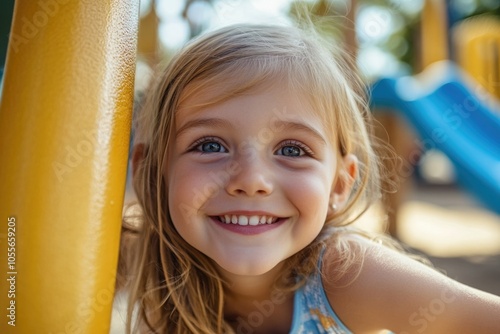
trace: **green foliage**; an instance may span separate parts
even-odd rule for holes
[[[9,38],[9,34],[11,26],[11,22],[13,13],[14,4],[14,0],[2,0],[0,3],[0,68],[3,68],[4,66]]]

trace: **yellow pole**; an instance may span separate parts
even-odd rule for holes
[[[159,19],[156,12],[155,5],[156,1],[152,1],[150,10],[145,16],[140,19],[139,23],[138,54],[147,60],[149,66],[155,67],[158,63],[160,54],[159,53],[159,40],[158,36],[159,24]]]
[[[448,59],[448,32],[447,25],[446,0],[425,0],[421,16],[421,71],[429,65],[437,61]]]
[[[500,21],[497,17],[483,15],[470,18],[459,23],[453,30],[453,38],[454,44],[457,54],[457,63],[467,72],[483,87],[493,96],[500,100]]]
[[[114,288],[125,183],[132,106],[138,18],[138,0],[16,0],[5,72],[3,94],[0,109],[0,231],[1,235],[0,260],[2,271],[0,333],[108,333]]]

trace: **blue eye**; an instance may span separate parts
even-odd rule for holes
[[[280,148],[276,151],[276,154],[288,157],[301,157],[305,155],[312,156],[313,154],[311,150],[305,145],[301,143],[294,140],[289,140],[282,143]]]
[[[293,146],[284,146],[278,150],[278,155],[280,155],[294,157],[300,156],[304,154],[304,153],[299,147]]]
[[[219,143],[215,142],[206,142],[200,145],[199,146],[201,151],[205,153],[212,153],[225,152],[225,148]]]
[[[193,144],[192,143],[190,151],[204,153],[202,154],[217,153],[224,153],[228,152],[226,148],[221,144],[217,138],[209,138],[205,137],[198,140]]]

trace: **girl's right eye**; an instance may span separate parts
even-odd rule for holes
[[[224,153],[228,152],[226,148],[217,140],[214,138],[202,138],[194,143],[191,147],[192,147],[191,151],[194,151],[202,153]]]

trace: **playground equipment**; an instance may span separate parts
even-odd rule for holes
[[[421,49],[418,69],[426,74],[419,75],[415,78],[391,78],[381,79],[372,86],[372,105],[376,108],[387,107],[399,110],[421,137],[424,149],[435,148],[446,154],[454,164],[459,183],[472,193],[489,208],[498,213],[500,204],[498,170],[500,159],[497,148],[499,141],[498,119],[490,114],[499,111],[494,97],[500,98],[500,24],[497,19],[485,17],[476,18],[460,21],[460,17],[452,17],[448,0],[426,0],[421,17],[419,45]],[[389,141],[403,159],[416,156],[407,145],[399,145],[408,141],[406,131],[399,129],[404,124],[393,125],[398,118],[386,113],[391,121],[383,123],[388,125]],[[388,214],[388,229],[390,234],[398,237],[397,214],[405,190],[410,184],[405,176],[402,180],[402,191],[388,195],[385,203]],[[463,115],[451,113],[465,103],[477,103],[477,109]],[[450,59],[456,59],[458,67],[448,65],[434,66],[432,65]],[[434,76],[435,82],[426,87],[421,78]],[[473,78],[474,83],[465,85],[463,71]],[[420,94],[407,94],[418,88]],[[482,148],[487,142],[492,151]],[[409,161],[410,166],[418,161]],[[472,165],[477,158],[479,164]],[[484,176],[478,175],[482,172],[487,172]],[[452,30],[454,38],[449,37]],[[498,168],[493,171],[487,168]],[[421,89],[427,90],[425,95]],[[461,145],[469,149],[464,150]]]
[[[479,97],[485,95],[480,88],[469,85],[470,79],[456,67],[449,62],[444,61],[433,64],[416,77],[385,78],[373,84],[371,94],[371,101],[373,106],[400,110],[407,119],[416,129],[420,136],[424,149],[438,149],[448,156],[454,166],[458,182],[489,208],[500,215],[500,117],[487,107]]]
[[[457,63],[493,96],[500,100],[500,20],[490,16],[483,16],[470,18],[458,24],[453,31],[453,37],[456,53]]]
[[[0,167],[0,198],[2,217],[0,261],[5,269],[8,262],[6,241],[8,222],[13,228],[15,241],[10,247],[15,249],[9,257],[9,285],[3,277],[0,294],[0,305],[10,318],[2,314],[0,333],[108,333],[114,292],[129,143],[136,50],[137,27],[139,14],[138,1],[130,0],[40,1],[16,0],[14,15],[4,76],[3,93],[0,109],[0,152],[2,156]]]
[[[449,49],[447,29],[448,24],[446,6],[445,0],[425,0],[421,16],[421,22],[420,41],[421,53],[420,68],[423,69],[434,62],[449,59]]]

